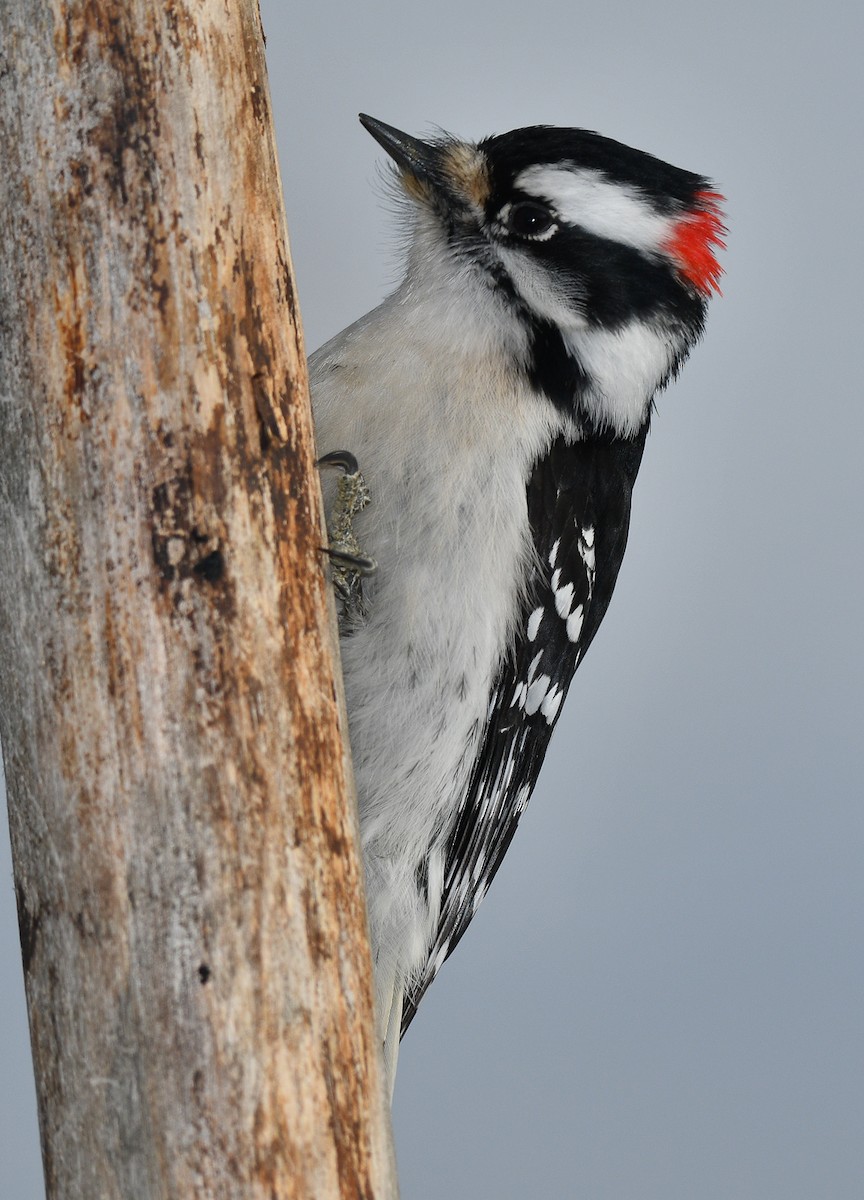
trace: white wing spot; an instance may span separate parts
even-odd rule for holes
[[[556,563],[558,551],[560,546],[560,537],[554,543],[549,555],[549,565],[554,568]]]
[[[563,698],[563,692],[554,686],[549,692],[542,704],[540,711],[550,725],[554,722],[561,705]]]
[[[581,603],[570,615],[567,619],[566,628],[567,635],[569,640],[574,643],[578,641],[581,634],[584,618],[584,607]]]
[[[542,649],[533,659],[530,665],[527,676],[527,682],[530,686],[537,668],[542,657]]]
[[[544,700],[551,681],[551,677],[545,674],[538,677],[529,687],[526,697],[525,706],[525,711],[528,715],[532,715],[537,712]]]
[[[573,583],[568,583],[565,587],[555,590],[555,603],[558,614],[562,619],[566,620],[570,614],[574,590]]]
[[[590,543],[585,539],[584,531],[578,542],[578,551],[589,575],[593,577],[595,569],[595,550],[593,544],[593,535]]]
[[[527,625],[527,636],[529,641],[534,641],[537,635],[544,610],[542,606],[535,609],[530,616]]]
[[[582,539],[587,547],[593,547],[595,538],[595,531],[593,526],[582,527],[581,534]]]

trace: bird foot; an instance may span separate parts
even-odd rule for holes
[[[353,520],[371,501],[371,495],[354,455],[347,451],[334,451],[317,460],[319,468],[336,467],[342,471],[328,523],[329,546],[325,550],[330,559],[341,633],[346,634],[367,616],[367,608],[363,591],[363,580],[377,572],[377,562],[363,552],[354,532]]]

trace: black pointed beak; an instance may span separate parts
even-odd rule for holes
[[[436,145],[425,143],[410,135],[365,114],[359,114],[359,120],[364,127],[388,153],[399,167],[421,181],[434,185],[438,182],[440,163],[440,150]]]

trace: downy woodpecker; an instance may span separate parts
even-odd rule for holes
[[[706,179],[587,130],[532,126],[470,144],[445,135],[424,142],[363,115],[360,121],[392,158],[411,229],[404,280],[390,297],[311,356],[310,371],[317,440],[322,455],[349,448],[359,461],[372,501],[353,518],[357,544],[377,561],[377,573],[362,580],[362,603],[343,605],[341,648],[358,797],[380,1030],[391,1089],[400,1039],[436,973],[462,936],[490,885],[530,796],[572,678],[608,607],[627,541],[631,497],[657,392],[674,377],[703,330],[707,302],[721,275],[715,254],[724,232],[719,196]]]

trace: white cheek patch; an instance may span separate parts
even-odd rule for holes
[[[648,253],[659,253],[672,232],[676,217],[658,214],[648,200],[635,189],[620,183],[612,183],[599,172],[584,168],[572,168],[538,165],[526,169],[515,179],[515,186],[530,195],[549,202],[563,222],[582,228],[593,235],[610,239]]]
[[[583,398],[583,402],[596,423],[604,428],[611,428],[621,436],[632,436],[637,432],[646,418],[652,395],[669,371],[678,347],[672,335],[641,321],[634,321],[616,330],[593,328],[565,340],[593,382]]]

